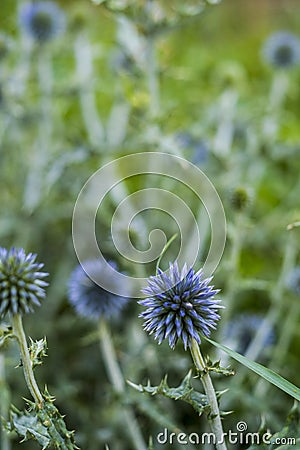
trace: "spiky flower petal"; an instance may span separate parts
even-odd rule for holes
[[[221,318],[217,311],[222,307],[219,300],[213,297],[220,291],[209,285],[212,278],[204,278],[202,270],[196,272],[191,268],[187,271],[186,265],[180,273],[177,263],[169,265],[169,274],[162,272],[160,269],[157,276],[150,277],[147,287],[141,291],[148,297],[138,302],[143,306],[148,308],[138,316],[144,319],[144,329],[150,334],[154,333],[155,337],[159,344],[165,339],[168,339],[170,347],[174,349],[178,339],[182,339],[185,350],[191,343],[193,338],[200,344],[200,335],[209,336],[212,329],[216,329],[216,322]]]
[[[36,255],[31,253],[26,255],[23,249],[12,248],[9,250],[0,247],[0,318],[2,318],[8,313],[11,315],[30,313],[34,311],[34,306],[40,306],[40,302],[45,296],[45,292],[44,288],[49,284],[43,280],[48,274],[40,271],[44,265],[36,262]]]
[[[105,318],[109,318],[118,314],[127,303],[127,291],[124,286],[124,297],[116,295],[108,291],[101,287],[101,280],[107,278],[106,269],[100,260],[87,260],[75,268],[70,277],[68,285],[68,294],[70,303],[74,308],[78,315],[96,320],[102,316]],[[110,278],[110,282],[113,288],[115,280]],[[97,284],[88,276],[90,275],[95,281],[99,280],[99,284]],[[111,266],[117,267],[112,263]]]
[[[300,62],[300,39],[295,35],[287,31],[280,31],[271,35],[266,41],[263,47],[262,52],[263,57],[267,62],[275,67],[282,68],[289,68],[299,64]]]
[[[39,1],[41,2],[27,3],[21,6],[19,17],[20,26],[30,37],[39,42],[45,42],[50,40],[62,33],[65,29],[66,23],[65,14],[57,4],[51,1]]]

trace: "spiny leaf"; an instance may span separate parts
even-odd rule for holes
[[[209,371],[216,372],[214,373],[219,373],[226,376],[231,376],[235,374],[234,370],[230,369],[230,367],[224,368],[220,366],[220,360],[219,360],[214,363],[207,357],[205,360],[206,365],[206,369]]]
[[[155,395],[159,394],[171,399],[184,401],[193,406],[200,416],[204,412],[209,412],[209,406],[205,395],[196,391],[191,384],[191,377],[192,371],[189,371],[185,378],[182,381],[180,385],[176,388],[170,388],[167,383],[167,377],[166,375],[158,386],[151,386],[149,381],[147,386],[137,385],[129,381],[128,380],[128,384],[138,391],[143,393],[147,393],[151,395]]]
[[[205,339],[216,347],[222,350],[234,359],[236,360],[256,373],[267,381],[273,384],[283,391],[290,395],[292,397],[299,401],[300,399],[300,389],[273,371],[256,362],[255,362],[236,352],[223,345],[216,342],[210,339],[205,337]]]
[[[21,442],[31,439],[35,440],[41,445],[43,450],[48,448],[51,442],[51,439],[48,432],[47,428],[42,424],[37,416],[27,411],[22,412],[13,406],[12,405],[10,416],[10,426],[6,428],[10,431],[16,431],[18,435],[23,438]]]
[[[41,339],[36,341],[33,341],[30,337],[30,345],[29,349],[30,355],[30,360],[31,358],[33,368],[37,366],[42,364],[42,358],[46,356],[47,356],[47,343],[46,338]]]
[[[44,406],[42,409],[36,411],[37,415],[43,424],[47,424],[48,431],[51,438],[51,443],[57,448],[63,450],[73,450],[79,448],[75,445],[74,438],[74,431],[68,431],[65,424],[63,417],[55,406],[51,397],[49,401],[45,401]]]
[[[18,435],[22,437],[24,442],[29,439],[34,439],[41,445],[43,450],[49,448],[50,446],[61,450],[74,450],[78,449],[74,442],[74,432],[67,430],[63,417],[53,403],[53,398],[49,396],[47,390],[45,396],[44,394],[45,401],[42,408],[39,408],[35,403],[26,400],[30,410],[20,411],[12,405],[10,417],[10,423],[5,426],[10,431],[16,431]]]

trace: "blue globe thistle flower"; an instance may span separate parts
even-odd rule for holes
[[[271,35],[266,41],[263,47],[262,52],[263,58],[270,64],[276,67],[281,68],[289,68],[299,64],[300,62],[300,40],[297,36],[292,33],[285,31],[281,31]]]
[[[264,317],[258,314],[238,314],[233,320],[229,321],[226,327],[225,326],[223,341],[227,347],[228,346],[239,353],[245,354],[248,348],[252,341],[255,337],[257,330],[261,325],[264,320]],[[267,331],[263,345],[264,348],[269,347],[274,343],[275,337],[275,333],[273,328],[271,324],[267,323]]]
[[[141,291],[148,297],[138,302],[143,306],[148,308],[138,316],[145,320],[144,329],[150,334],[155,333],[155,338],[160,345],[164,339],[168,339],[170,347],[174,349],[179,337],[183,342],[185,350],[191,345],[192,339],[195,339],[200,345],[201,341],[199,334],[208,337],[212,329],[216,329],[216,322],[221,318],[217,311],[222,307],[219,300],[213,298],[219,291],[209,285],[212,277],[204,279],[202,270],[196,272],[191,268],[187,271],[186,264],[180,274],[177,263],[173,264],[170,263],[168,275],[159,269],[157,275],[150,277],[147,287]]]
[[[42,43],[51,40],[64,32],[66,25],[66,20],[64,12],[61,9],[56,3],[49,1],[41,1],[43,2],[27,3],[21,6],[19,17],[19,22],[22,29],[32,38],[37,41]]]
[[[124,297],[116,295],[108,291],[101,287],[101,280],[106,279],[107,281],[106,268],[100,260],[87,260],[75,268],[70,277],[68,285],[68,295],[70,303],[74,308],[78,315],[93,319],[98,319],[102,316],[107,319],[112,317],[118,315],[128,302],[128,292],[124,286]],[[109,279],[112,287],[115,285],[116,281],[112,278]],[[99,284],[96,284],[88,275],[89,273],[94,280],[99,280]],[[110,265],[114,268],[116,268],[116,264],[112,263]]]
[[[287,287],[297,295],[300,295],[300,266],[297,266],[291,271],[287,278]]]
[[[11,315],[30,313],[34,311],[33,306],[40,306],[40,302],[45,296],[45,292],[44,288],[49,284],[42,280],[49,274],[40,271],[44,265],[36,262],[36,255],[31,253],[26,255],[23,249],[10,248],[10,250],[0,247],[0,319],[4,317],[7,313]]]

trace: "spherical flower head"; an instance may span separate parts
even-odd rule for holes
[[[150,334],[154,334],[155,338],[159,344],[165,339],[168,339],[170,347],[174,349],[178,339],[182,339],[185,350],[191,345],[193,338],[200,344],[201,342],[200,335],[208,337],[212,329],[216,329],[216,324],[220,317],[218,310],[222,307],[219,300],[213,297],[220,291],[209,285],[212,277],[204,279],[202,270],[195,272],[191,267],[188,271],[185,265],[181,273],[176,262],[175,264],[170,264],[168,274],[163,272],[159,268],[157,276],[151,276],[148,281],[148,285],[142,292],[148,297],[138,302],[148,309],[139,315],[144,319],[144,329]]]
[[[290,272],[287,278],[287,283],[286,283],[288,288],[297,295],[300,296],[300,266],[297,266]]]
[[[248,191],[245,187],[239,186],[238,186],[231,190],[231,191],[229,196],[231,205],[235,210],[240,212],[241,211],[245,210],[249,205],[251,203],[251,199]]]
[[[0,319],[4,317],[7,313],[11,315],[30,313],[34,311],[34,306],[40,306],[40,302],[45,296],[45,292],[44,288],[49,284],[43,280],[48,274],[40,271],[44,265],[36,262],[36,255],[31,253],[27,255],[23,249],[12,248],[9,250],[0,247]]]
[[[108,319],[118,315],[128,302],[128,291],[124,285],[124,297],[119,296],[108,291],[101,287],[101,280],[106,279],[106,282],[110,281],[113,290],[113,286],[118,282],[111,277],[107,280],[107,269],[103,263],[99,260],[86,260],[77,266],[71,274],[68,285],[68,295],[70,303],[74,308],[78,315],[92,319],[98,319],[101,317]],[[109,264],[116,270],[114,262]]]
[[[228,323],[224,331],[223,341],[225,345],[242,354],[245,354],[249,346],[255,337],[258,329],[262,324],[264,320],[264,316],[257,314],[239,314]],[[264,348],[270,347],[274,343],[275,337],[275,333],[272,325],[268,322],[265,323],[266,331],[265,338],[263,344]]]
[[[263,58],[271,65],[278,68],[290,68],[300,63],[300,40],[297,36],[292,33],[285,31],[281,31],[271,35],[266,41],[263,47],[262,52]]]
[[[66,21],[64,12],[61,9],[56,3],[49,1],[42,1],[44,2],[26,3],[21,6],[19,17],[20,27],[32,38],[41,43],[48,41],[61,34],[64,32],[66,25]]]

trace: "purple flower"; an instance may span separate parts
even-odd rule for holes
[[[262,52],[263,58],[270,64],[276,67],[281,68],[289,68],[299,64],[300,62],[300,41],[298,37],[292,33],[285,31],[281,31],[271,35],[266,41],[263,47]]]
[[[185,265],[180,273],[177,263],[170,264],[169,269],[169,274],[164,273],[159,268],[158,275],[150,277],[147,287],[142,291],[148,297],[138,303],[148,308],[138,316],[144,319],[144,329],[150,334],[154,333],[155,337],[159,344],[165,339],[168,339],[170,347],[174,349],[179,338],[183,340],[185,351],[191,344],[193,338],[200,344],[200,335],[208,337],[212,329],[216,329],[216,322],[221,318],[217,311],[222,307],[219,300],[213,297],[220,291],[209,285],[212,277],[204,279],[202,270],[195,272],[191,267],[188,271]]]
[[[40,306],[40,300],[44,299],[45,295],[45,287],[49,284],[43,280],[48,274],[40,271],[44,264],[40,264],[36,262],[36,255],[31,253],[26,255],[23,249],[12,248],[9,250],[0,247],[0,318],[2,318],[8,313],[11,315],[30,313],[34,311],[33,306]]]
[[[118,315],[122,309],[128,302],[128,294],[127,290],[124,286],[124,297],[116,295],[108,291],[101,287],[101,281],[103,278],[107,278],[106,271],[107,270],[100,260],[87,260],[75,268],[70,277],[68,285],[68,294],[70,303],[74,308],[78,315],[94,319],[97,319],[101,317],[108,318]],[[99,284],[96,284],[88,275],[89,273],[94,280],[99,280]],[[111,278],[110,280],[112,287],[116,281]],[[115,266],[115,264],[110,265]]]
[[[19,22],[21,27],[30,37],[39,42],[46,42],[63,33],[66,26],[66,20],[65,15],[61,8],[56,3],[49,1],[41,1],[43,2],[27,3],[21,6],[19,17]]]

